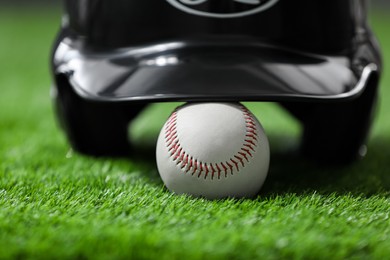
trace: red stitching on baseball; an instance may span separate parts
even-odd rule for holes
[[[194,175],[198,169],[198,165],[197,160],[195,160],[194,165],[194,166],[193,170],[192,175]],[[192,160],[194,159],[192,158],[191,162],[194,162]]]
[[[217,172],[213,165],[213,163],[210,163],[210,168],[209,166],[211,173],[211,178],[212,180]]]
[[[217,169],[218,175],[218,179],[220,179],[222,171],[221,170],[219,166],[217,165],[219,164],[215,164]]]
[[[244,157],[247,162],[249,162],[248,157],[249,156],[245,153],[245,149],[244,152],[238,152],[238,154],[239,154],[243,157]]]
[[[207,163],[204,163],[204,166],[206,170],[205,169],[205,174],[204,178],[206,179],[208,175],[209,171],[209,166],[208,168]]]
[[[223,162],[221,162],[221,164],[223,168],[225,173],[225,177],[227,177],[228,168],[227,168]]]
[[[237,172],[239,172],[239,167],[238,162],[231,158],[230,161],[233,162],[236,168]]]
[[[240,106],[241,110],[243,113],[246,129],[245,139],[242,146],[233,157],[223,162],[213,163],[202,162],[187,153],[181,146],[177,130],[177,120],[178,112],[177,110],[172,113],[165,126],[165,142],[172,159],[184,172],[193,175],[197,174],[198,179],[203,176],[205,180],[210,174],[212,180],[217,176],[219,180],[224,172],[225,177],[227,177],[229,172],[232,176],[236,172],[240,172],[240,169],[246,167],[246,163],[248,163],[253,155],[258,142],[258,131],[256,121],[251,113],[247,108]]]
[[[229,167],[231,175],[233,175],[233,165],[232,165],[228,162],[225,163],[229,166]]]
[[[245,154],[249,155],[250,157],[254,157],[253,156],[250,150],[246,148],[245,149],[244,147],[240,149],[245,152]]]

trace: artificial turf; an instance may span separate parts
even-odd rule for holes
[[[387,114],[390,109],[390,74],[386,73],[382,82],[380,110],[369,143],[369,153],[365,159],[345,168],[321,168],[292,153],[298,142],[300,126],[274,104],[247,104],[260,119],[269,134],[272,149],[272,159],[270,173],[263,190],[256,199],[211,201],[174,195],[165,189],[158,175],[153,156],[147,153],[132,159],[89,158],[72,152],[55,122],[49,95],[50,79],[48,66],[50,46],[60,22],[58,9],[37,8],[36,10],[0,8],[0,259],[250,259],[254,258],[275,259],[298,259],[387,258],[390,254],[390,173],[389,168],[390,144],[390,121]],[[152,150],[159,130],[175,104],[159,104],[150,108],[131,128],[138,146]],[[385,59],[390,60],[390,38],[388,34],[390,19],[384,12],[376,12],[372,17],[374,27],[384,48]]]

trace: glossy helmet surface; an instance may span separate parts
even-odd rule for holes
[[[96,0],[64,0],[65,11],[61,31],[55,45],[53,56],[53,73],[56,85],[59,116],[74,147],[78,147],[84,137],[77,137],[73,130],[86,123],[75,122],[74,115],[70,116],[71,107],[76,107],[72,100],[76,100],[88,110],[95,105],[102,115],[112,108],[114,114],[121,110],[134,111],[125,119],[117,119],[116,122],[130,120],[148,103],[162,101],[278,101],[304,124],[303,147],[317,145],[319,140],[310,141],[311,133],[322,136],[313,123],[318,116],[329,117],[335,111],[356,110],[359,102],[364,102],[364,109],[356,123],[350,122],[347,132],[352,125],[363,124],[367,129],[352,141],[354,155],[359,150],[367,134],[377,89],[377,84],[381,69],[381,61],[379,49],[367,21],[367,2],[363,0],[328,1],[294,0],[156,0],[152,1],[136,0],[118,0],[114,1]],[[106,154],[104,146],[100,152],[95,148],[78,150],[94,154]],[[316,115],[307,114],[308,106]],[[90,112],[85,112],[91,120]]]

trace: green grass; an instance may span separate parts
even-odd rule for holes
[[[234,200],[212,201],[173,195],[165,189],[158,175],[153,156],[124,160],[88,158],[71,152],[65,139],[55,123],[49,92],[50,80],[48,51],[59,23],[58,11],[49,10],[21,11],[1,9],[0,14],[0,259],[127,259],[131,258],[144,259],[250,259],[255,258],[278,259],[299,259],[388,258],[390,251],[390,170],[388,170],[390,150],[390,121],[388,115],[390,104],[389,74],[385,74],[382,86],[381,106],[369,145],[369,154],[365,159],[349,167],[340,169],[321,169],[289,153],[298,142],[299,126],[281,110],[272,104],[249,104],[250,108],[258,115],[269,133],[273,150],[270,174],[259,197],[253,200]],[[152,147],[160,127],[174,105],[155,105],[132,127],[140,146]],[[390,19],[385,13],[374,13],[373,24],[385,49],[385,59],[390,60],[388,27]]]

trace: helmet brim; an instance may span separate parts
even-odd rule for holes
[[[191,46],[178,42],[157,44],[149,47],[100,52],[82,51],[62,42],[58,47],[55,56],[55,67],[56,73],[65,73],[76,92],[84,98],[96,101],[143,101],[147,102],[174,101],[294,101],[303,100],[334,100],[354,98],[364,91],[365,86],[370,74],[376,70],[376,66],[371,64],[359,69],[354,68],[352,63],[348,57],[310,54],[267,45],[223,46]]]

